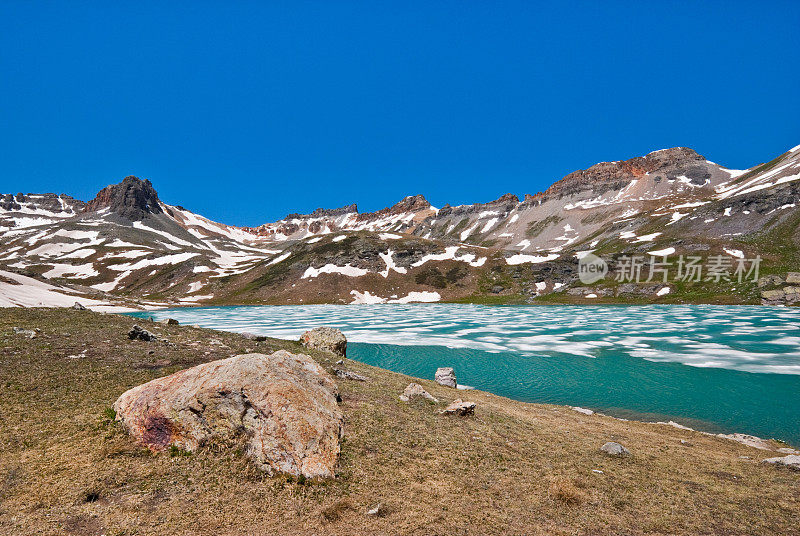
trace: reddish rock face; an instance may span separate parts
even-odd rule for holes
[[[311,478],[329,478],[334,476],[340,450],[343,416],[337,404],[338,389],[332,378],[308,356],[281,350],[270,355],[248,354],[204,364],[143,384],[124,393],[114,404],[117,416],[137,442],[154,451],[162,451],[171,445],[191,452],[205,445],[227,445],[246,442],[248,455],[259,468],[269,473],[283,473]]]
[[[158,214],[163,212],[156,192],[149,180],[142,180],[133,176],[127,176],[118,184],[108,186],[100,191],[95,198],[86,205],[84,212],[91,212],[100,210],[104,208],[109,208],[114,212],[132,221],[142,220],[146,214]]]

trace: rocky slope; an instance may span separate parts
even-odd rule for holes
[[[422,195],[410,196],[379,212],[359,213],[356,205],[299,214],[253,228],[239,228],[211,221],[181,207],[163,203],[150,181],[129,177],[102,190],[87,204],[62,194],[0,194],[0,269],[69,288],[95,299],[121,298],[154,302],[193,303],[372,303],[451,300],[503,302],[674,301],[742,303],[785,303],[793,292],[786,275],[800,268],[797,248],[800,192],[800,145],[766,163],[747,170],[729,170],[686,148],[665,149],[625,161],[604,162],[568,175],[543,192],[520,199],[510,193],[488,203],[435,208]],[[706,266],[714,257],[725,256],[725,276],[677,280],[679,257],[699,257]],[[602,257],[610,266],[608,277],[595,283],[583,285],[578,278],[578,258],[590,253]],[[668,278],[648,273],[652,261],[671,256]],[[641,277],[623,277],[627,257],[640,258]],[[758,256],[760,284],[750,268]]]
[[[0,374],[5,396],[0,397],[0,476],[0,534],[282,535],[473,534],[577,535],[798,535],[800,473],[763,461],[786,456],[786,446],[771,441],[754,446],[665,424],[621,420],[568,407],[522,403],[479,391],[465,392],[440,385],[430,378],[416,379],[301,346],[298,342],[269,339],[257,342],[236,334],[182,326],[148,323],[144,325],[159,336],[159,341],[130,340],[126,334],[134,322],[129,318],[74,310],[14,309],[0,315]],[[138,446],[115,420],[114,401],[130,388],[253,351],[268,354],[281,350],[309,354],[331,375],[342,369],[369,379],[360,381],[337,377],[345,426],[335,478],[320,482],[292,477],[267,477],[254,464],[244,444],[212,445],[189,453],[177,448],[155,454]],[[475,405],[473,416],[452,416],[439,413],[463,396]],[[439,402],[416,396],[404,402],[399,399],[412,381]],[[617,457],[599,450],[610,442],[622,444],[630,455]],[[14,326],[38,333],[33,339],[13,331]]]

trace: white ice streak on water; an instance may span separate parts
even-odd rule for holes
[[[621,358],[630,357],[662,362],[676,362],[699,367],[715,367],[763,373],[800,374],[800,309],[752,306],[718,306],[660,305],[629,307],[609,306],[568,306],[498,307],[475,305],[438,304],[414,305],[338,305],[266,306],[177,309],[153,313],[158,317],[173,317],[184,323],[232,331],[244,331],[295,340],[309,327],[330,326],[342,329],[350,341],[404,345],[432,345],[512,353],[535,357],[575,356],[579,358],[595,357],[601,353]],[[353,291],[354,302],[383,303],[386,298]]]

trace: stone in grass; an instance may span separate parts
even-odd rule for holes
[[[457,384],[455,373],[453,367],[441,367],[436,370],[435,376],[435,381],[439,384],[447,387],[456,388]]]
[[[134,340],[141,340],[147,342],[155,341],[158,340],[158,336],[144,329],[137,325],[134,325],[132,329],[128,333],[129,339]]]
[[[242,337],[243,337],[249,340],[257,342],[262,342],[267,340],[267,337],[263,335],[259,335],[247,332],[243,332],[245,333],[241,333]]]
[[[163,318],[165,319],[158,320],[158,323],[166,325],[179,325],[179,323],[176,319],[170,318]]]
[[[473,415],[476,405],[474,402],[465,402],[460,399],[456,399],[440,413],[447,415],[466,416]]]
[[[367,377],[354,372],[342,369],[334,368],[334,373],[337,377],[346,379],[365,382],[369,380]]]
[[[626,448],[620,444],[615,442],[607,442],[599,449],[603,452],[611,456],[618,456],[616,457],[626,456],[630,455],[630,451]]]
[[[172,447],[192,452],[203,446],[228,446],[246,443],[244,450],[258,468],[270,474],[280,473],[309,478],[333,478],[340,451],[343,417],[337,403],[338,389],[332,377],[309,356],[280,350],[270,355],[252,353],[202,364],[149,382],[125,392],[114,404],[117,417],[137,442],[157,453]]]
[[[327,327],[319,327],[305,332],[301,337],[300,341],[302,345],[308,348],[317,349],[327,351],[342,357],[346,357],[347,340],[343,333],[338,329]]]
[[[77,302],[76,301],[72,307],[72,309],[77,310],[86,310],[86,307],[81,304],[82,303]]]
[[[399,397],[400,400],[404,402],[408,402],[412,399],[417,397],[421,397],[438,404],[438,400],[429,393],[420,385],[416,383],[410,383],[405,389],[403,393]]]
[[[373,508],[367,511],[367,515],[372,516],[382,517],[387,514],[387,510],[381,502]]]
[[[12,329],[13,333],[32,339],[36,338],[37,334],[34,330],[29,330],[17,327],[13,327]]]
[[[761,462],[770,464],[781,465],[788,467],[794,470],[800,471],[800,455],[790,455],[786,456],[765,459]]]

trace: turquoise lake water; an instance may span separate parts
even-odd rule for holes
[[[800,309],[751,306],[652,305],[648,306],[491,306],[448,304],[370,305],[252,306],[181,308],[130,314],[137,317],[174,318],[182,323],[235,332],[247,332],[297,340],[304,330],[323,325],[340,328],[348,338],[348,358],[418,377],[432,379],[437,366],[454,366],[459,383],[519,400],[580,406],[621,417],[649,420],[671,420],[699,429],[715,432],[740,432],[783,440],[800,446]]]

